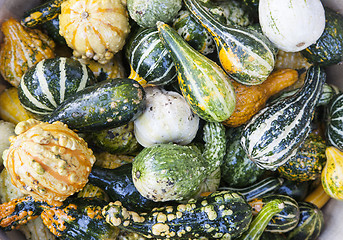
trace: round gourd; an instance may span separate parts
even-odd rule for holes
[[[100,1],[90,0],[69,0],[62,3],[61,8],[61,14],[59,15],[60,25],[60,33],[65,39],[69,47],[72,47],[74,56],[92,59],[104,64],[110,60],[114,54],[121,50],[125,44],[125,40],[130,30],[127,11],[121,0],[104,0]]]
[[[328,105],[327,116],[327,121],[326,134],[328,145],[331,145],[343,151],[343,136],[341,132],[343,131],[343,118],[342,120],[343,112],[342,106],[343,104],[343,93],[339,93],[339,94],[333,96],[333,97]]]
[[[24,74],[21,82],[18,88],[18,95],[21,103],[25,109],[39,118],[52,112],[66,99],[72,96],[77,92],[84,89],[87,86],[95,82],[95,77],[91,70],[85,65],[74,59],[62,57],[43,60],[31,68]]]
[[[191,142],[195,137],[198,130],[199,122],[199,117],[193,113],[183,96],[176,92],[170,91],[166,91],[157,87],[145,87],[146,97],[146,107],[142,114],[134,121],[134,131],[137,141],[144,147],[150,146],[161,143],[169,143],[171,142],[185,145]]]
[[[49,201],[63,201],[69,196],[82,189],[88,181],[88,176],[95,161],[94,153],[87,146],[86,142],[64,124],[60,122],[56,122],[52,124],[44,123],[30,118],[29,120],[18,123],[14,131],[18,136],[10,138],[11,145],[9,149],[4,152],[3,156],[4,164],[6,168],[11,176],[13,184],[19,188],[23,193],[28,194],[38,200]]]
[[[280,49],[287,52],[297,52],[306,48],[316,42],[324,31],[325,23],[325,13],[324,8],[320,0],[313,0],[309,1],[303,0],[259,0],[259,20],[263,33]]]
[[[10,18],[2,24],[1,29],[4,34],[4,41],[1,46],[0,51],[0,71],[4,79],[17,88],[23,75],[28,69],[41,60],[55,57],[54,49],[55,43],[46,35],[37,29],[30,29],[23,26],[17,20]]]
[[[161,21],[168,22],[172,20],[176,15],[181,8],[182,0],[166,0],[162,1],[158,0],[127,0],[127,6],[130,17],[138,23],[142,27],[152,27],[156,26],[157,21]]]

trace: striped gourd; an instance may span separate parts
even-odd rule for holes
[[[260,211],[267,203],[277,199],[283,201],[284,207],[282,211],[274,216],[268,224],[264,231],[270,232],[281,233],[288,232],[296,227],[299,221],[299,217],[300,213],[299,208],[297,201],[290,197],[286,195],[272,194],[273,195],[268,195],[261,198],[256,198],[248,202],[252,207],[253,211],[253,215],[257,215]]]
[[[340,149],[342,152],[343,148],[343,97],[343,93],[342,93],[335,95],[331,101],[328,106],[328,119],[326,133],[328,143],[333,146]]]
[[[176,71],[174,63],[167,49],[163,45],[159,37],[158,32],[156,28],[141,28],[135,33],[131,36],[125,50],[125,55],[129,62],[131,68],[131,72],[129,78],[133,79],[137,81],[142,85],[148,84],[159,85],[164,85],[176,79]]]
[[[195,114],[207,121],[212,122],[216,121],[221,122],[229,118],[234,110],[236,102],[235,92],[230,79],[226,74],[222,68],[213,61],[198,52],[188,45],[178,33],[172,28],[166,24],[159,22],[158,27],[159,34],[163,44],[170,52],[176,67],[180,89],[183,95]]]
[[[223,67],[230,76],[237,81],[243,84],[250,85],[256,85],[262,83],[268,76],[274,68],[275,62],[276,49],[268,39],[260,33],[254,30],[242,28],[237,26],[225,25],[221,23],[210,14],[205,9],[200,3],[195,0],[184,0],[185,4],[187,8],[201,23],[211,34],[214,39],[216,44],[220,62]]]
[[[72,96],[77,92],[96,81],[94,75],[90,69],[85,65],[74,59],[62,57],[52,59],[46,59],[41,61],[28,70],[23,76],[18,89],[19,100],[25,109],[35,115],[39,118],[52,112],[66,99]]]
[[[341,92],[339,88],[337,86],[330,84],[325,83],[323,86],[322,92],[319,100],[317,105],[320,106],[324,106],[330,103],[331,100],[335,95],[340,93]]]
[[[317,66],[311,66],[307,72],[304,87],[294,95],[285,99],[282,101],[278,101],[271,105],[261,110],[246,126],[243,132],[241,140],[241,144],[249,157],[257,163],[260,167],[271,170],[274,170],[295,155],[299,147],[303,142],[307,136],[311,128],[310,124],[314,111],[322,90],[322,87],[326,79],[323,69]]]

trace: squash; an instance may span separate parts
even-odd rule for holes
[[[62,57],[56,57],[58,58],[46,59],[39,62],[25,72],[18,88],[18,96],[21,103],[24,108],[37,118],[41,119],[45,116],[51,113],[64,101],[86,87],[93,84],[96,80],[91,70],[85,65],[74,59]]]
[[[146,97],[146,106],[143,112],[134,122],[134,134],[137,140],[142,146],[146,147],[161,143],[167,143],[171,142],[183,145],[189,144],[195,137],[197,133],[199,124],[199,117],[193,113],[183,96],[176,92],[163,90],[157,87],[145,87]]]
[[[314,204],[305,202],[299,202],[300,217],[298,225],[297,225],[294,229],[287,233],[287,238],[290,239],[317,239],[323,229],[324,225],[324,219],[322,211],[316,206]]]
[[[113,169],[121,166],[127,164],[132,163],[134,159],[134,156],[117,154],[111,154],[107,152],[101,152],[99,153],[94,153],[96,158],[96,162],[95,162],[94,166],[97,166],[103,168]]]
[[[201,54],[189,46],[176,31],[166,24],[159,22],[158,27],[159,34],[163,44],[170,52],[176,67],[178,75],[178,81],[182,94],[190,106],[194,113],[204,120],[212,122],[220,122],[227,119],[232,114],[236,102],[234,90],[229,77],[226,74],[216,63]]]
[[[343,16],[339,13],[332,10],[328,8],[325,8],[325,14],[326,22],[325,26],[324,31],[320,37],[315,43],[304,49],[301,53],[310,63],[325,66],[337,64],[343,60]]]
[[[60,121],[66,124],[72,129],[89,132],[96,130],[100,130],[117,127],[126,124],[139,116],[143,111],[145,103],[145,92],[142,86],[134,80],[126,78],[121,79],[109,79],[93,85],[82,90],[76,93],[67,99],[61,104],[49,115],[45,116],[45,121],[50,122]]]
[[[325,13],[324,8],[320,0],[311,0],[313,1],[299,0],[284,1],[274,0],[259,0],[259,20],[263,33],[280,49],[287,52],[297,52],[303,50],[317,41],[324,31],[325,23]]]
[[[327,106],[330,102],[333,97],[338,94],[341,93],[340,89],[336,86],[331,84],[325,83],[323,86],[323,88],[321,96],[317,104],[319,106]]]
[[[343,102],[343,93],[338,93],[340,94],[335,95],[330,102],[327,107],[327,115],[326,134],[328,145],[331,145],[343,151],[343,143],[342,126],[343,128],[342,122],[343,110],[341,106],[342,106]]]
[[[176,71],[174,63],[168,50],[165,48],[160,39],[156,28],[139,28],[137,31],[130,35],[128,42],[125,47],[125,55],[130,65],[131,72],[130,73],[129,78],[136,80],[142,85],[154,85],[158,86],[162,85],[166,85],[176,80]]]
[[[291,197],[295,200],[299,202],[304,200],[307,196],[309,192],[310,184],[312,182],[307,181],[301,182],[292,181],[287,179],[284,179],[283,184],[277,189],[275,193],[283,195],[286,195]]]
[[[41,26],[42,30],[60,46],[66,47],[67,44],[64,38],[59,33],[59,20],[58,16],[41,24]],[[58,47],[57,49],[59,49]]]
[[[326,79],[325,72],[318,66],[311,66],[307,72],[304,87],[293,96],[274,103],[263,109],[253,117],[249,123],[245,127],[242,134],[241,143],[247,155],[261,167],[270,170],[275,170],[286,162],[295,155],[299,147],[308,135],[311,129],[310,125],[313,114],[321,93],[323,85]]]
[[[321,180],[323,187],[323,188],[328,195],[332,198],[339,199],[337,200],[342,200],[343,198],[343,169],[342,165],[343,161],[343,152],[336,148],[331,146],[326,148],[326,152],[327,161],[321,175]]]
[[[268,99],[279,92],[297,82],[298,78],[298,74],[296,70],[290,69],[280,69],[275,71],[268,76],[267,80],[260,84],[259,85],[249,86],[233,81],[232,82],[235,89],[236,97],[236,104],[235,109],[231,116],[223,122],[224,125],[232,127],[237,127],[247,122],[259,111],[264,108]]]
[[[88,176],[95,161],[95,158],[92,152],[87,146],[86,142],[64,124],[60,122],[56,122],[52,124],[44,123],[30,118],[29,120],[18,123],[15,129],[16,136],[10,138],[11,146],[4,152],[3,156],[4,164],[10,175],[14,185],[20,189],[23,193],[28,194],[39,200],[44,200],[53,202],[65,200],[69,196],[82,189],[88,180]]]
[[[276,58],[275,69],[278,69],[289,68],[298,70],[303,69],[308,69],[312,64],[307,61],[302,55],[300,52],[287,52],[280,50],[279,50],[277,56],[276,54]]]
[[[321,183],[309,194],[308,194],[304,200],[306,202],[307,202],[311,203],[315,205],[320,209],[332,198],[324,191],[323,186]]]
[[[204,237],[211,239],[233,239],[239,236],[248,229],[252,217],[251,208],[246,202],[242,196],[236,193],[228,191],[221,191],[209,195],[198,200],[191,199],[187,202],[176,205],[169,205],[154,209],[149,212],[141,213],[127,210],[120,201],[112,202],[103,208],[103,215],[108,223],[119,228],[137,232],[148,238],[169,239],[169,238],[180,239],[200,239]]]
[[[2,23],[1,29],[4,35],[4,41],[1,46],[0,53],[0,71],[4,79],[17,88],[24,73],[35,64],[42,60],[55,57],[54,49],[55,43],[46,35],[37,29],[30,29],[23,26],[16,20],[11,18]]]
[[[24,195],[18,188],[13,185],[11,181],[11,177],[6,168],[3,168],[0,174],[0,203],[3,203],[8,202],[16,198],[22,198]]]
[[[89,183],[87,183],[84,188],[77,193],[77,197],[80,198],[97,198],[108,202],[109,200],[109,199],[106,193],[100,188]]]
[[[107,63],[113,56],[115,54],[122,49],[125,43],[125,40],[130,30],[127,11],[121,0],[105,0],[101,1],[89,0],[69,0],[62,3],[61,8],[61,14],[59,15],[60,25],[60,33],[65,39],[69,47],[73,49],[74,56],[78,58],[80,57],[84,58],[93,59],[103,64]]]
[[[23,108],[18,97],[18,92],[17,88],[13,87],[4,90],[0,95],[0,118],[6,121],[16,124],[22,121],[29,120],[27,119],[33,118],[33,116]]]
[[[215,41],[217,48],[218,56],[222,66],[229,75],[235,80],[243,84],[250,85],[257,85],[265,81],[273,69],[275,64],[275,56],[277,51],[269,40],[262,34],[254,30],[230,25],[224,25],[217,20],[210,14],[206,10],[200,3],[195,0],[184,0],[185,4],[187,8],[211,34]]]
[[[127,8],[130,16],[139,26],[144,27],[152,27],[156,26],[157,21],[170,22],[176,15],[181,8],[182,4],[182,0],[164,0],[163,3],[158,0],[127,0]]]
[[[326,161],[325,152],[326,146],[325,142],[321,137],[314,133],[310,133],[298,151],[295,156],[291,157],[287,162],[278,168],[278,172],[284,177],[290,180],[299,182],[304,181],[308,181],[315,180],[320,177],[321,173]]]
[[[15,126],[13,123],[7,122],[3,120],[0,120],[0,141],[0,156],[2,156],[3,152],[8,148],[10,147],[10,141],[8,140],[11,136],[15,135],[14,128],[15,130]],[[0,167],[2,164],[2,159],[0,159]]]

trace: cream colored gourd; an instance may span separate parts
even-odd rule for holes
[[[145,87],[146,97],[146,108],[142,114],[134,121],[134,133],[137,140],[142,146],[146,147],[161,143],[169,143],[171,142],[183,145],[190,143],[194,138],[197,132],[199,123],[199,117],[193,113],[183,96],[176,92],[168,91],[155,87]]]
[[[297,52],[302,50],[315,43],[324,31],[325,23],[325,12],[322,4],[320,0],[260,0],[259,5],[259,20],[263,33],[280,49],[287,52]]]

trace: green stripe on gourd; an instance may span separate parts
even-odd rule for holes
[[[167,239],[200,239],[204,237],[211,239],[228,239],[235,238],[239,236],[248,229],[252,216],[251,208],[241,195],[228,191],[223,191],[210,194],[209,196],[196,200],[192,199],[185,203],[172,206],[165,206],[153,209],[151,212],[143,213],[139,213],[131,211],[127,211],[125,207],[118,201],[111,203],[103,208],[103,215],[108,223],[116,227],[127,230],[137,232],[148,238]]]
[[[333,146],[341,150],[342,152],[343,148],[343,93],[334,96],[328,106],[328,115],[327,113],[328,120],[327,124],[326,133],[328,144]]]
[[[25,109],[39,117],[49,114],[55,110],[63,101],[72,96],[77,92],[83,89],[94,82],[96,80],[94,75],[88,67],[76,60],[63,57],[58,57],[60,58],[46,59],[41,61],[29,69],[23,76],[18,89],[18,96],[21,103]]]
[[[236,102],[235,92],[230,79],[222,69],[214,62],[198,52],[189,46],[176,31],[166,24],[159,22],[158,25],[158,29],[162,42],[170,52],[176,67],[178,75],[178,80],[181,91],[186,100],[197,115],[207,121],[212,122],[221,122],[229,118],[234,110]]]
[[[128,60],[130,65],[132,69],[131,73],[129,77],[143,84],[163,85],[167,84],[176,79],[176,72],[174,63],[167,49],[165,48],[160,39],[156,28],[141,28],[135,33],[131,36],[126,47],[125,55]]]
[[[256,31],[249,29],[245,29],[237,26],[225,25],[221,23],[210,14],[205,9],[200,3],[194,0],[184,0],[185,4],[187,8],[201,23],[211,34],[214,39],[216,44],[220,62],[227,73],[234,79],[242,84],[251,85],[256,85],[262,83],[269,75],[273,69],[275,64],[275,57],[277,50],[267,38],[262,34]]]
[[[241,144],[249,158],[255,161],[260,167],[270,170],[274,170],[286,162],[297,153],[299,147],[303,142],[307,136],[311,128],[310,124],[317,103],[319,99],[326,76],[323,70],[317,66],[311,66],[308,70],[303,88],[294,95],[281,101],[278,101],[271,105],[263,109],[257,114],[253,118],[246,126],[243,132],[241,140]]]

